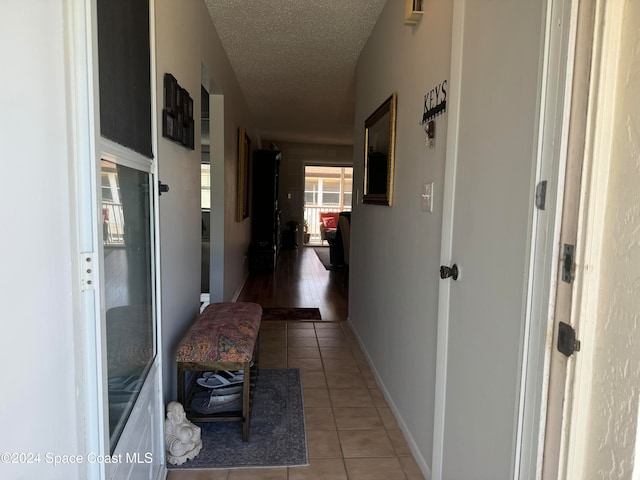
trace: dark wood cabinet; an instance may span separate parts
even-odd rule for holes
[[[251,244],[249,250],[249,269],[253,272],[261,271],[270,272],[274,270],[276,264],[281,242],[280,213],[278,202],[279,169],[281,157],[281,153],[276,150],[258,150],[253,153],[252,176],[253,181],[251,218],[252,228]]]

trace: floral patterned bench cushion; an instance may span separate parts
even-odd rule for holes
[[[234,362],[241,363],[251,361],[262,315],[262,309],[260,305],[254,303],[240,302],[222,302],[208,305],[187,332],[180,343],[177,354],[177,362],[192,362],[201,363],[224,362]]]

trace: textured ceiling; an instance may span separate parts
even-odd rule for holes
[[[387,0],[205,0],[214,24],[234,70],[249,107],[264,138],[284,141],[345,144],[352,144],[356,62]]]

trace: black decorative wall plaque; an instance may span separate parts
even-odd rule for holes
[[[180,87],[173,75],[166,73],[164,77],[164,105],[162,123],[162,132],[163,136],[193,150],[194,148],[194,132],[195,126],[193,116],[193,100],[185,89]]]
[[[446,79],[444,81],[434,88],[427,94],[424,97],[424,112],[420,124],[424,125],[432,119],[446,111],[447,88],[448,84]]]

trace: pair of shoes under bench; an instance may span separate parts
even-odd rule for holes
[[[202,377],[197,379],[197,383],[205,388],[216,389],[226,387],[243,383],[244,379],[244,375],[228,371],[222,371],[218,372],[205,372]]]
[[[191,407],[193,411],[202,414],[210,414],[237,411],[242,411],[242,393],[236,393],[225,395],[215,395],[214,391],[209,395],[202,393],[194,395],[191,401]]]

